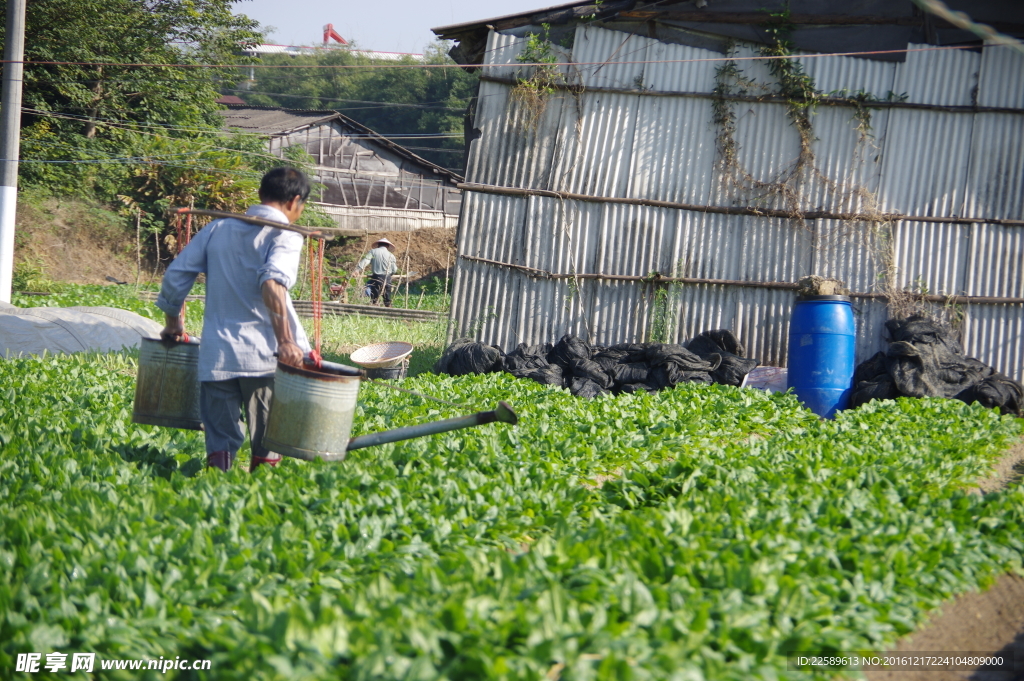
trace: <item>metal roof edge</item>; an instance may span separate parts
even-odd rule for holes
[[[456,35],[474,31],[485,28],[489,25],[503,24],[512,21],[529,18],[535,15],[586,5],[593,5],[595,0],[575,0],[577,1],[524,12],[496,17],[432,28],[430,30],[439,37],[444,38],[450,35]]]

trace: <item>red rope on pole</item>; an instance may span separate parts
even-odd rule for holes
[[[181,215],[175,215],[173,224],[175,231],[175,256],[179,255],[185,246],[190,241],[191,223],[192,215],[187,215],[184,231],[182,225]],[[181,308],[180,315],[184,326],[187,310],[187,303],[183,303]],[[187,333],[185,337],[187,343]]]
[[[309,270],[311,281],[311,296],[313,319],[314,348],[310,354],[318,369],[321,365],[321,356],[323,301],[323,285],[324,281],[323,266],[326,245],[323,240],[310,238],[308,242],[307,249]]]
[[[192,227],[192,214],[187,214],[186,219],[186,224],[184,234],[184,238],[183,243],[179,244],[178,252],[180,253],[182,249],[190,243]]]

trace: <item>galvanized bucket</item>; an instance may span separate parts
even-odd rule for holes
[[[360,378],[313,371],[278,363],[276,373],[268,423],[262,443],[266,449],[290,457],[306,460],[322,459],[328,461],[339,461],[345,459],[360,385]]]
[[[177,342],[148,338],[142,338],[140,346],[140,354],[132,418],[133,422],[174,428],[202,430],[200,414],[200,387],[198,376],[199,342]]]

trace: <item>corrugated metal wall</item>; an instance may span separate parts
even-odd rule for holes
[[[738,162],[754,183],[729,181],[719,166],[713,105],[712,94],[720,61],[672,61],[721,59],[721,54],[591,26],[578,26],[570,55],[578,67],[561,68],[568,79],[583,86],[576,94],[559,89],[530,126],[531,111],[503,81],[532,71],[517,64],[525,39],[491,32],[488,47],[486,68],[475,125],[483,133],[470,147],[467,183],[720,206],[734,205],[833,211],[880,211],[932,217],[1024,218],[1024,113],[908,108],[870,109],[870,133],[865,136],[852,106],[819,106],[812,116],[815,168],[796,175],[788,199],[763,187],[791,175],[801,144],[783,103],[732,101]],[[518,343],[551,341],[570,331],[602,344],[658,338],[679,342],[711,328],[731,328],[763,364],[784,365],[793,290],[716,284],[660,284],[600,279],[547,278],[477,260],[482,259],[562,274],[649,275],[764,282],[793,282],[808,274],[838,277],[858,293],[877,293],[885,276],[894,276],[898,286],[937,295],[1024,297],[1024,226],[899,221],[891,225],[714,214],[688,210],[468,191],[463,205],[457,266],[452,314],[458,333],[510,349]],[[981,52],[957,50],[910,52],[904,64],[846,57],[799,58],[819,91],[944,106],[1024,108],[1024,59],[1005,48],[987,47]],[[970,304],[951,309],[968,353],[1018,379],[1024,379],[1024,304]],[[881,332],[888,313],[884,300],[856,298],[859,361],[882,348]],[[779,87],[762,61],[737,61],[747,94],[775,92]],[[737,45],[731,57],[756,56],[756,47]]]

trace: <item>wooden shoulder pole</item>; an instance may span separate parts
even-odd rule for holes
[[[220,219],[227,218],[235,219],[255,225],[272,227],[299,233],[304,236],[322,239],[327,239],[334,235],[325,235],[322,230],[305,227],[293,224],[286,224],[263,218],[221,211],[189,208],[171,208],[167,211],[169,216],[182,215],[201,215]]]

